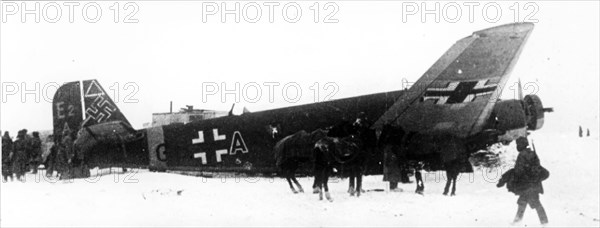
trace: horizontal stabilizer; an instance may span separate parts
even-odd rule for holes
[[[494,105],[501,92],[516,61],[534,25],[530,23],[514,23],[478,31],[458,41],[402,96],[397,100],[395,104],[376,121],[373,127],[381,129],[383,125],[390,124],[397,127],[401,127],[407,131],[424,133],[447,134],[463,137],[474,134],[480,131],[490,115]]]

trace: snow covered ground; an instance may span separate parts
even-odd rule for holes
[[[387,185],[380,176],[367,176],[363,187],[367,190],[382,189],[386,191],[369,191],[359,198],[347,195],[347,180],[333,180],[329,187],[335,202],[319,201],[318,196],[308,192],[312,182],[310,177],[299,179],[308,193],[292,195],[285,180],[277,178],[204,178],[165,173],[152,173],[144,170],[120,175],[104,175],[95,180],[76,180],[72,182],[51,182],[42,179],[37,182],[34,175],[28,174],[26,183],[1,183],[1,202],[0,225],[7,226],[193,226],[395,226],[509,226],[516,211],[516,196],[495,186],[500,174],[509,167],[500,170],[479,169],[473,175],[461,174],[457,188],[457,196],[447,197],[442,195],[446,175],[442,173],[425,173],[425,196],[414,194],[414,184],[401,185],[405,192],[388,192]],[[549,226],[600,226],[599,137],[586,138],[534,133],[531,137],[535,142],[542,163],[551,173],[550,178],[544,182],[545,194],[540,197],[547,211],[550,221]],[[536,212],[528,208],[522,226],[540,226]],[[515,154],[513,143],[504,157],[508,165]]]

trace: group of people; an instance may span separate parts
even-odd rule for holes
[[[514,168],[504,173],[497,186],[499,188],[506,185],[508,190],[518,196],[517,204],[518,209],[512,224],[517,224],[521,222],[527,205],[536,210],[541,224],[548,224],[548,218],[544,208],[540,202],[539,195],[544,193],[542,182],[549,177],[549,171],[542,167],[539,159],[535,150],[529,147],[529,140],[525,137],[521,137],[516,140],[516,148],[519,153]],[[390,192],[403,191],[398,187],[398,183],[409,183],[409,178],[408,164],[404,164],[399,161],[403,160],[395,153],[401,145],[396,141],[390,140],[384,149],[383,173],[384,181],[390,182]],[[422,163],[409,165],[414,167],[414,174],[417,185],[415,193],[423,194],[424,188],[421,173],[424,167]],[[403,132],[395,132],[391,130],[386,135],[387,137],[396,138]],[[447,192],[448,184],[445,191]]]
[[[5,182],[9,180],[13,181],[15,175],[17,180],[23,180],[24,174],[30,171],[36,175],[38,167],[42,161],[42,143],[38,132],[33,132],[31,136],[27,134],[27,130],[23,129],[18,132],[15,142],[11,139],[9,132],[5,132],[2,138],[2,175]]]
[[[579,126],[579,136],[580,138],[584,137],[584,132],[582,126]],[[590,137],[590,131],[588,127],[587,130],[586,137]]]
[[[549,177],[549,172],[541,166],[540,161],[535,150],[530,149],[528,140],[524,136],[516,139],[517,149],[519,153],[514,168],[504,173],[497,186],[502,188],[505,184],[508,190],[519,196],[517,201],[518,207],[514,223],[521,222],[527,205],[536,210],[542,224],[548,223],[548,218],[538,196],[544,193],[542,182]],[[25,129],[19,131],[15,141],[10,137],[9,132],[5,132],[2,138],[2,174],[4,183],[13,179],[15,175],[17,180],[24,181],[24,174],[30,171],[36,175],[39,166],[42,162],[42,142],[38,132],[33,132],[30,137]],[[62,133],[62,138],[56,138],[44,163],[47,176],[53,176],[55,170],[61,179],[71,178],[74,167],[73,159],[77,160],[75,153],[73,136],[71,130],[65,129]],[[398,190],[398,182],[408,182],[406,167],[397,165],[399,160],[393,152],[399,145],[391,143],[384,150],[384,181],[390,181],[390,191]],[[416,193],[423,194],[423,181],[421,177],[422,164],[417,164],[415,171],[415,176],[418,183]],[[360,126],[365,125],[369,127],[370,123],[362,116],[353,124]],[[391,137],[396,136],[394,132],[388,132],[386,136]]]
[[[66,129],[62,134],[64,137],[54,140],[55,143],[50,147],[50,151],[45,160],[43,159],[42,142],[40,138],[39,132],[32,132],[31,136],[27,134],[27,128],[19,131],[15,140],[12,139],[8,131],[4,132],[2,139],[2,174],[4,182],[13,181],[15,178],[19,181],[24,181],[25,173],[30,172],[37,174],[39,166],[43,163],[46,170],[46,176],[50,177],[54,176],[54,171],[57,171],[57,175],[62,179],[69,178],[71,171],[71,161],[74,156],[73,143],[73,138],[70,130]]]

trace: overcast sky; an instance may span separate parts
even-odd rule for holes
[[[46,87],[49,99],[56,88],[48,85],[78,80],[97,79],[110,94],[135,128],[141,128],[144,123],[150,122],[152,112],[168,112],[169,101],[173,101],[175,111],[186,105],[207,109],[228,110],[236,98],[230,94],[223,103],[219,95],[208,96],[206,102],[202,101],[202,83],[224,83],[232,90],[238,81],[241,87],[252,82],[262,85],[272,82],[281,83],[274,90],[273,102],[269,101],[268,87],[262,87],[262,97],[256,102],[254,90],[248,89],[251,99],[241,99],[235,112],[241,112],[242,107],[255,111],[307,103],[323,99],[337,88],[334,99],[401,89],[403,80],[415,81],[456,41],[478,30],[515,21],[515,2],[498,2],[502,13],[497,22],[485,21],[495,18],[495,8],[489,6],[487,18],[482,13],[484,2],[474,7],[473,22],[469,18],[469,2],[458,2],[462,16],[454,23],[457,8],[450,2],[440,2],[440,22],[435,22],[435,15],[426,15],[423,22],[419,11],[415,14],[403,13],[415,6],[422,11],[421,2],[406,3],[389,1],[342,1],[327,5],[319,1],[319,23],[314,23],[315,1],[298,1],[302,15],[295,24],[285,21],[295,18],[294,7],[288,6],[288,18],[283,17],[282,8],[287,2],[275,2],[273,23],[269,22],[268,3],[238,2],[249,13],[236,24],[234,15],[227,15],[223,24],[220,14],[203,14],[203,1],[144,1],[125,6],[126,2],[119,2],[119,22],[115,23],[115,1],[98,2],[103,14],[95,24],[85,21],[95,17],[94,7],[88,7],[88,18],[81,16],[84,3],[74,7],[73,23],[69,23],[69,7],[58,1],[63,16],[55,23],[49,23],[56,15],[56,7],[49,2],[40,2],[42,14],[39,24],[35,22],[35,15],[25,15],[25,24],[21,20],[20,11],[13,15],[14,5],[3,1],[0,34],[0,75],[2,83],[1,130],[10,130],[13,137],[18,129],[45,130],[52,129],[52,105],[42,94],[38,103],[33,95],[28,95],[21,101],[22,83],[32,90],[38,82],[42,93]],[[595,1],[568,2],[544,1],[525,6],[524,2],[519,3],[518,21],[537,20],[536,26],[512,73],[509,84],[521,79],[524,83],[535,82],[544,104],[555,108],[555,113],[550,114],[542,131],[574,131],[580,123],[598,133],[599,81],[599,3]],[[296,103],[285,100],[282,94],[284,84],[294,82],[302,88],[302,96]],[[256,17],[256,5],[261,7],[261,17],[256,24],[246,21]],[[15,96],[6,92],[7,85],[16,85],[19,90]],[[216,5],[222,11],[221,2],[204,2],[205,10]],[[514,91],[506,88],[503,98],[513,98]],[[124,23],[125,15],[133,15],[129,19],[138,23]],[[315,96],[315,83],[319,83],[319,98]],[[233,9],[235,2],[228,1],[226,6]],[[330,21],[338,23],[322,23],[329,14]],[[294,90],[288,90],[290,97],[295,98]],[[436,3],[427,3],[426,7],[434,8]],[[34,3],[26,3],[28,8],[35,8]],[[17,2],[18,10],[22,10],[21,2]]]

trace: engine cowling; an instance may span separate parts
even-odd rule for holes
[[[527,117],[527,130],[537,130],[541,128],[544,123],[544,113],[547,111],[551,111],[551,109],[545,109],[542,104],[541,99],[536,95],[528,95],[524,97],[523,102],[525,113]]]
[[[539,97],[536,95],[527,95],[521,100],[511,99],[513,100],[503,100],[496,103],[485,128],[482,134],[487,136],[497,138],[492,141],[499,142],[508,143],[520,137],[528,135],[528,131],[532,131],[540,129],[544,123],[544,112],[553,112],[553,108],[544,108]]]
[[[527,117],[522,100],[505,100],[497,103],[494,107],[490,120],[490,124],[489,128],[497,130],[501,132],[505,132],[510,130],[526,128],[527,124]]]

